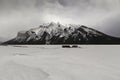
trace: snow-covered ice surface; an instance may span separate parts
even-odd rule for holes
[[[40,69],[38,68],[33,68],[19,64],[18,64],[14,62],[11,61],[6,63],[2,66],[1,65],[0,72],[0,80],[45,80],[48,76],[49,75]]]
[[[100,46],[94,45],[78,45],[82,48],[61,48],[61,46],[56,45],[47,46],[49,45],[32,45],[34,46],[28,45],[21,46],[19,45],[15,45],[11,46],[0,46],[0,80],[120,80],[120,45],[98,45]]]

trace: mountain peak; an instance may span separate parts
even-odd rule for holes
[[[103,33],[91,28],[89,28],[83,25],[73,25],[71,24],[68,26],[63,25],[59,23],[52,22],[50,23],[44,24],[37,28],[34,28],[24,32],[24,31],[20,33],[20,31],[17,36],[17,37],[9,41],[5,42],[5,44],[109,44],[120,43],[120,39],[109,36]]]
[[[58,24],[54,22],[50,22],[49,26],[50,25],[56,25]]]

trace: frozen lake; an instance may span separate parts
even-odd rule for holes
[[[82,48],[61,48],[61,46],[59,45],[32,45],[34,46],[28,45],[21,46],[19,45],[13,45],[11,46],[0,46],[0,80],[120,80],[120,45],[78,45]]]

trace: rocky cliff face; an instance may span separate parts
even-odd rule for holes
[[[120,43],[120,39],[112,37],[98,31],[91,28],[85,27],[87,26],[79,25],[68,25],[64,26],[64,25],[57,23],[53,23],[52,21],[52,23],[41,25],[39,27],[31,29],[27,31],[23,31],[19,32],[18,33],[17,37],[11,40],[4,43],[2,44],[118,44]]]

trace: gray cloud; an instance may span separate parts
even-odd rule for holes
[[[41,23],[54,21],[56,22],[60,22],[64,24],[70,24],[68,23],[79,24],[83,24],[100,30],[111,35],[118,36],[118,33],[115,33],[110,34],[108,30],[112,31],[111,30],[113,26],[109,26],[105,24],[115,24],[110,21],[109,23],[109,19],[113,19],[113,18],[110,17],[119,16],[115,14],[117,13],[118,14],[120,13],[119,8],[120,10],[120,0],[0,0],[0,33],[2,37],[14,37],[18,31],[22,30],[26,30],[32,27],[35,27],[40,25]],[[115,31],[113,32],[118,31],[115,29],[118,29],[119,25],[120,24],[117,24],[116,28],[112,29]],[[118,19],[114,19],[114,21],[115,23],[115,20],[119,20]],[[105,25],[107,26],[104,26]]]

